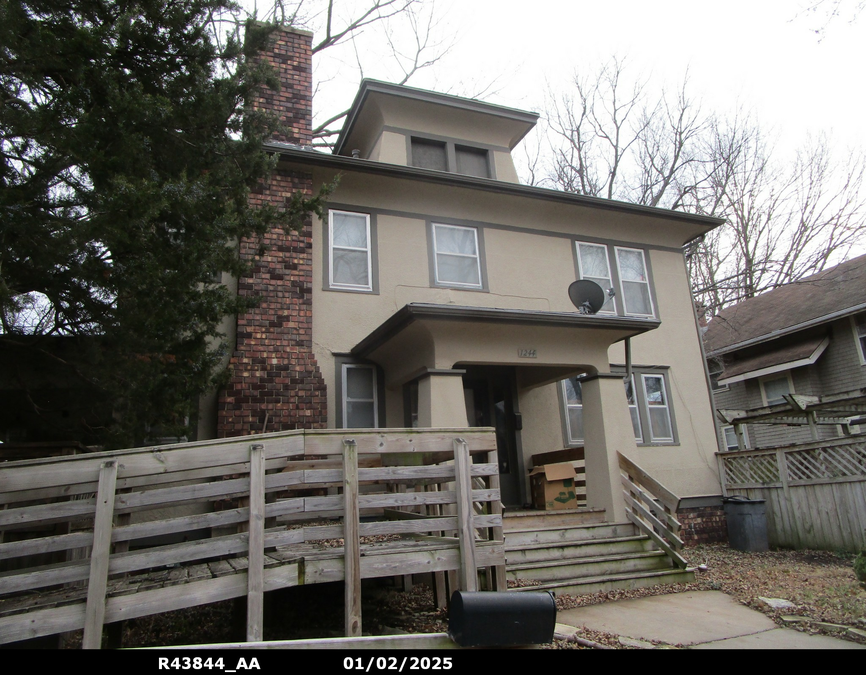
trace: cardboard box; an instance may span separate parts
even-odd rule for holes
[[[549,464],[532,469],[530,477],[533,505],[536,509],[549,510],[577,509],[577,502],[575,488],[576,471],[570,462]]]

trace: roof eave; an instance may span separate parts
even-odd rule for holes
[[[647,206],[533,186],[434,170],[329,154],[272,141],[264,143],[264,150],[278,153],[286,159],[328,168],[389,176],[411,180],[418,180],[446,185],[565,203],[581,206],[680,221],[705,227],[707,232],[725,223],[725,219]]]

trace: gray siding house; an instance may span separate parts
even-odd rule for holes
[[[723,310],[710,321],[703,337],[716,409],[755,409],[784,402],[787,394],[819,396],[866,388],[866,256],[860,256],[823,272],[776,289]],[[745,425],[744,441],[747,448],[785,445],[813,440],[809,426]],[[845,433],[866,431],[862,426],[822,425],[817,430],[819,440],[833,438]],[[733,427],[720,422],[718,431],[721,449],[738,449]]]

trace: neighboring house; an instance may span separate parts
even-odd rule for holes
[[[784,403],[786,394],[818,396],[851,391],[866,387],[866,256],[860,256],[820,273],[778,288],[725,309],[710,321],[703,337],[716,409],[748,410]],[[810,426],[746,424],[743,441],[748,448],[812,441]],[[734,450],[739,447],[733,427],[720,423],[719,440],[723,449]],[[827,423],[816,428],[819,440],[835,437],[851,430]]]
[[[265,238],[269,248],[249,277],[238,280],[238,293],[261,297],[260,307],[237,319],[232,382],[219,396],[217,416],[203,415],[199,437],[238,435],[297,428],[442,427],[494,426],[497,431],[504,502],[518,506],[529,503],[528,471],[536,454],[585,445],[588,504],[608,509],[608,518],[622,520],[624,511],[616,452],[623,453],[680,497],[719,495],[712,408],[682,247],[722,223],[717,219],[520,185],[510,153],[535,124],[539,115],[482,102],[370,80],[362,83],[332,155],[311,148],[310,35],[292,30],[279,32],[270,59],[281,72],[282,91],[263,94],[258,104],[282,115],[291,133],[266,145],[280,160],[272,181],[252,195],[259,203],[283,204],[296,189],[310,194],[339,177],[325,216],[294,237],[273,231]],[[597,315],[580,315],[568,299],[568,285],[582,277],[616,291]],[[633,375],[626,384],[625,342],[631,339]],[[241,255],[254,260],[258,245],[242,241]]]

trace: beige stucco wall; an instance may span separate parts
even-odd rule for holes
[[[717,493],[714,428],[683,258],[678,248],[696,226],[663,219],[368,175],[345,174],[331,202],[339,207],[382,209],[376,215],[379,294],[324,291],[324,248],[322,223],[314,223],[313,343],[329,391],[329,426],[335,425],[334,354],[344,354],[405,305],[414,302],[529,310],[573,312],[566,288],[576,277],[573,241],[583,239],[668,247],[675,250],[650,249],[649,258],[661,328],[633,339],[633,362],[638,365],[669,366],[670,397],[679,439],[677,446],[624,448],[635,460],[676,493],[682,496]],[[606,349],[612,338],[597,331],[505,327],[493,324],[415,324],[384,351],[371,355],[386,371],[386,425],[403,426],[401,383],[420,367],[452,368],[456,363],[507,364],[523,367],[560,366],[564,372],[579,365],[608,370],[608,362],[624,364],[622,344]],[[483,233],[488,292],[430,287],[427,221],[474,225]],[[564,448],[560,407],[555,385],[520,390],[518,404],[525,420],[521,439],[524,456]],[[537,358],[530,362],[517,356],[517,348],[537,349]],[[330,181],[331,173],[319,171],[315,180]]]

